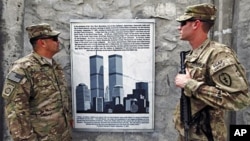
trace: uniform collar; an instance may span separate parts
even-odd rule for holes
[[[56,66],[56,63],[54,59],[52,59],[52,64],[46,60],[46,59],[35,52],[32,52],[34,58],[42,65],[48,65],[52,66],[50,65],[55,64]]]
[[[190,55],[191,55],[196,58],[200,55],[210,42],[210,39],[206,39],[199,47],[193,50],[191,50]]]

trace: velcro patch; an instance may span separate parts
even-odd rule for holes
[[[9,76],[8,74],[8,79],[15,82],[19,83],[23,78],[24,76],[12,71],[13,72],[10,72]]]
[[[3,95],[7,96],[11,96],[9,95],[14,91],[15,87],[15,84],[10,83],[6,83],[5,86],[4,90],[3,91]]]

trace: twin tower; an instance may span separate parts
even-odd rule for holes
[[[90,59],[90,90],[87,85],[81,82],[76,88],[76,107],[77,113],[148,113],[149,106],[148,95],[148,82],[135,82],[135,89],[131,90],[132,93],[125,96],[123,86],[123,63],[122,56],[117,54],[113,54],[108,56],[108,85],[104,90],[104,69],[103,56],[97,55],[90,56],[89,61]]]

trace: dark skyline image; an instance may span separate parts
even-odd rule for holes
[[[76,86],[76,112],[79,113],[149,113],[148,88],[148,82],[136,82],[134,85],[135,89],[131,89],[131,93],[124,93],[123,78],[123,62],[122,56],[117,54],[113,54],[108,56],[108,86],[106,86],[104,91],[104,71],[103,56],[98,55],[94,55],[89,57],[90,65],[90,89],[85,83],[81,83]]]

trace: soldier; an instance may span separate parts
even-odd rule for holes
[[[189,140],[194,141],[226,141],[227,131],[225,120],[225,110],[233,110],[235,111],[243,108],[247,106],[249,102],[248,84],[245,71],[233,50],[227,46],[211,40],[208,37],[208,33],[210,29],[214,24],[216,17],[216,9],[214,5],[205,3],[203,4],[193,5],[187,7],[185,13],[176,19],[181,25],[178,27],[180,39],[183,40],[188,41],[191,46],[191,51],[187,54],[185,62],[186,70],[186,74],[177,74],[175,81],[175,85],[180,88],[184,88],[184,94],[190,98],[191,112],[192,117],[189,123]],[[183,124],[180,119],[180,104],[178,104],[174,114],[174,119],[175,127],[179,134],[178,140],[180,141],[184,140],[184,129]]]
[[[52,59],[53,55],[59,52],[59,44],[58,37],[60,32],[53,30],[49,24],[43,23],[42,24],[32,25],[26,28],[34,51],[30,54],[14,62],[6,78],[2,95],[5,101],[5,113],[9,130],[14,141],[19,141],[23,140],[28,141],[68,141],[72,140],[71,133],[71,127],[70,123],[72,118],[71,115],[71,104],[70,97],[63,71],[60,65],[56,63],[54,59]]]

